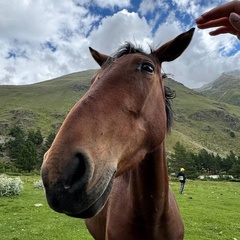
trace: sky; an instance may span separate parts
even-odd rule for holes
[[[92,58],[88,48],[91,47],[104,54],[113,54],[125,41],[130,41],[142,47],[145,51],[149,53],[149,45],[156,48],[192,27],[196,27],[195,19],[207,10],[227,2],[223,0],[146,0],[140,1],[132,0],[34,0],[0,0],[0,85],[18,85],[35,83],[55,78],[70,73],[99,68]],[[192,42],[185,52],[177,59],[172,62],[163,64],[163,71],[172,75],[175,80],[190,88],[197,88],[214,80],[224,72],[240,69],[240,41],[234,36],[229,34],[212,37],[208,34],[211,29],[203,30],[196,29]]]

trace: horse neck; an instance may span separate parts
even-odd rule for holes
[[[167,165],[165,156],[165,152],[164,143],[162,143],[156,150],[147,155],[147,156],[139,165],[136,169],[131,171],[130,176],[130,193],[132,201],[132,205],[136,209],[143,215],[159,219],[160,216],[163,216],[164,212],[168,209],[168,199],[169,187]]]

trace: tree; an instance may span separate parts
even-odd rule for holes
[[[28,131],[27,136],[25,133],[22,129],[16,126],[14,126],[10,131],[9,135],[13,137],[5,144],[8,155],[14,162],[17,167],[18,168],[25,171],[30,171],[37,167],[40,167],[42,160],[42,158],[39,153],[41,153],[42,148],[43,138],[40,129],[36,130],[37,131],[31,130]]]
[[[240,158],[235,155],[233,151],[230,151],[228,155],[224,159],[218,154],[209,153],[206,149],[201,149],[197,155],[188,150],[178,141],[173,148],[175,152],[169,156],[168,161],[169,173],[177,173],[181,167],[185,168],[186,172],[188,178],[196,178],[200,174],[223,174],[223,173],[227,175],[231,174],[235,177],[240,178]]]
[[[22,129],[16,126],[10,130],[10,134],[9,135],[13,137],[7,142],[5,146],[8,151],[8,155],[12,160],[16,160],[17,159],[19,154],[24,146],[25,142],[25,135]]]
[[[202,172],[208,172],[206,173],[210,174],[211,166],[211,157],[207,151],[206,149],[201,149],[198,155],[198,167],[201,169],[198,169]]]
[[[235,154],[231,151],[230,152],[226,157],[227,158],[223,158],[221,163],[221,167],[223,171],[224,171],[226,175],[229,175],[229,172],[230,170],[233,166],[236,161],[237,163],[237,158]]]
[[[195,159],[195,155],[194,154],[190,152],[186,152],[185,165],[186,172],[187,178],[193,179],[197,177],[198,175],[196,169]]]
[[[221,171],[221,163],[222,159],[219,155],[218,153],[216,156],[212,154],[212,174],[219,174]]]
[[[45,153],[50,147],[56,135],[55,133],[50,133],[46,139],[47,140],[43,141],[43,143],[40,149],[39,148],[39,153],[37,165],[39,168],[42,165],[43,157]]]
[[[16,164],[19,169],[24,170],[29,172],[34,169],[37,162],[37,157],[38,157],[37,153],[37,149],[34,143],[29,140],[27,140],[18,157],[16,161]]]
[[[3,157],[3,152],[4,148],[3,144],[0,144],[0,157]]]
[[[37,146],[42,144],[43,140],[43,139],[40,129],[36,130],[38,131],[30,130],[29,130],[27,139],[29,140]]]
[[[178,172],[181,167],[184,167],[185,169],[186,161],[186,156],[187,152],[185,147],[178,141],[174,146],[173,148],[175,153],[171,154],[169,161],[169,166],[170,172]]]
[[[231,174],[235,177],[238,178],[240,178],[240,158],[236,159],[236,160],[233,165],[229,172]]]
[[[50,148],[52,143],[55,138],[56,134],[54,133],[50,133],[47,138],[45,144],[45,146],[48,150]]]
[[[15,138],[18,137],[22,138],[21,137],[23,138],[24,136],[24,131],[18,126],[15,126],[11,128],[9,134],[11,136]]]

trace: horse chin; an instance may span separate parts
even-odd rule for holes
[[[99,213],[102,210],[106,203],[108,199],[110,192],[111,191],[114,179],[114,174],[107,186],[103,193],[100,196],[95,202],[86,209],[83,211],[79,213],[67,213],[65,214],[71,217],[78,218],[82,218],[84,219],[93,217]]]

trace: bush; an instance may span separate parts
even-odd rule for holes
[[[37,180],[39,181],[35,181],[34,184],[34,188],[40,189],[44,189],[44,188],[42,180]]]
[[[235,182],[240,182],[240,179],[234,178],[235,179],[231,179],[228,181]]]
[[[5,174],[10,172],[15,173],[19,172],[18,171],[18,169],[17,169],[15,165],[14,167],[14,163],[7,161],[9,162],[5,161],[0,161],[0,173],[5,173]],[[19,176],[19,174],[16,175]]]
[[[19,195],[23,187],[23,183],[19,177],[14,178],[10,178],[5,175],[0,175],[0,197],[5,196]]]

